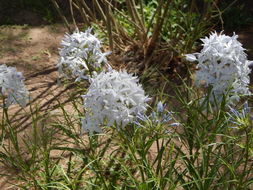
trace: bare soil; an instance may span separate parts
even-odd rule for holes
[[[67,91],[66,86],[60,85],[56,82],[58,77],[56,65],[58,60],[58,50],[60,42],[66,30],[62,25],[53,25],[51,26],[36,27],[20,26],[0,26],[0,64],[5,64],[8,66],[16,67],[18,71],[22,72],[25,78],[25,83],[30,94],[32,104],[36,106],[38,110],[45,113],[54,109],[55,106],[60,99],[64,100],[68,97],[62,93]],[[17,106],[10,106],[11,120],[20,122],[20,135],[29,134],[30,118],[28,115],[21,114],[22,110]],[[0,176],[0,190],[9,189],[15,189],[12,184],[13,182],[9,178]],[[6,170],[6,173],[15,175],[15,171],[5,167],[0,164],[1,173]],[[26,109],[29,110],[29,104]]]

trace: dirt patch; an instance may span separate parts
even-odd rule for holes
[[[58,59],[58,50],[59,44],[65,32],[64,26],[56,26],[34,27],[2,27],[0,30],[0,41],[1,45],[0,56],[0,64],[4,64],[15,67],[24,74],[26,80],[25,82],[30,93],[32,100],[46,89],[50,87],[52,89],[56,87],[57,74],[57,70],[56,66]]]
[[[26,86],[29,91],[32,105],[37,106],[37,109],[42,112],[46,112],[52,110],[57,103],[58,100],[67,99],[66,95],[63,94],[69,89],[61,85],[57,85],[57,77],[58,77],[56,65],[58,60],[58,50],[61,39],[66,31],[64,27],[60,25],[54,25],[50,26],[39,27],[17,26],[10,26],[0,27],[0,64],[7,64],[5,65],[16,67],[18,71],[22,72],[25,78],[25,82]],[[17,106],[10,106],[11,120],[20,122],[20,131],[27,131],[30,124],[30,119],[28,114],[22,114],[24,111]],[[6,177],[0,177],[0,189],[15,189],[11,184],[12,182]],[[1,168],[1,171],[5,171],[9,174],[8,169]],[[29,104],[25,110],[29,110]]]
[[[56,26],[49,27],[47,26],[38,28],[36,27],[33,28],[24,26],[25,27],[4,27],[0,28],[0,39],[1,47],[0,54],[0,64],[6,64],[10,66],[15,66],[27,76],[32,73],[39,71],[45,68],[55,66],[57,62],[58,56],[58,49],[60,41],[62,38],[65,31],[64,27]]]

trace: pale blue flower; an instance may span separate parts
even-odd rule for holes
[[[173,118],[173,113],[166,110],[165,111],[165,106],[160,100],[157,104],[156,109],[157,110],[153,111],[148,115],[144,113],[140,114],[140,113],[137,115],[136,120],[134,123],[138,126],[141,127],[145,124],[142,123],[148,123],[152,125],[153,126],[163,124],[168,124]],[[171,123],[170,126],[179,126],[179,123]]]
[[[157,112],[162,112],[160,113],[164,112],[164,106],[162,102],[160,100],[157,105]]]
[[[97,37],[91,33],[92,29],[88,28],[85,32],[81,32],[77,30],[72,34],[66,34],[63,39],[61,43],[60,53],[60,59],[58,65],[58,69],[60,76],[67,78],[73,78],[77,81],[89,78],[91,73],[94,71],[101,70],[103,66],[110,67],[107,61],[106,56],[110,54],[110,52],[103,53],[101,49],[102,49],[101,41]]]
[[[4,96],[5,100],[5,104],[7,107],[11,105],[12,104],[18,104],[24,107],[25,106],[26,106],[28,99],[28,92],[24,84],[24,78],[21,72],[17,72],[16,68],[12,67],[8,67],[5,65],[0,65],[0,91],[2,96]]]
[[[252,116],[251,118],[250,113],[251,108],[248,106],[248,102],[246,101],[244,104],[242,109],[240,110],[238,110],[229,106],[230,111],[228,112],[229,120],[232,124],[234,124],[236,125],[231,127],[233,128],[237,128],[244,125],[248,125],[249,120],[252,120]]]
[[[124,128],[128,124],[133,122],[135,118],[140,116],[138,114],[146,112],[147,103],[148,99],[142,87],[138,82],[138,79],[125,71],[120,71],[112,70],[107,72],[104,71],[90,79],[90,86],[88,90],[87,94],[82,96],[84,100],[84,106],[86,110],[86,117],[82,121],[83,129],[90,132],[101,132],[100,126],[106,125],[108,126],[112,126],[115,124],[120,128]]]
[[[241,95],[250,95],[249,86],[249,74],[251,70],[249,66],[251,62],[247,60],[247,56],[245,53],[241,43],[237,40],[238,36],[234,34],[232,37],[222,34],[218,34],[215,32],[208,37],[201,39],[203,47],[200,53],[186,54],[186,59],[189,61],[198,61],[196,76],[196,85],[201,86],[207,87],[207,88],[211,87],[212,90],[210,100],[213,101],[215,100],[221,102],[223,95],[228,93],[228,102],[232,103],[239,100]]]

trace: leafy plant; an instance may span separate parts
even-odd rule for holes
[[[172,58],[161,62],[166,62],[166,66],[176,57],[180,56],[195,47],[196,41],[198,39],[207,33],[213,25],[211,21],[219,16],[217,13],[217,1],[204,1],[198,2],[194,1],[182,0],[171,1],[159,0],[146,1],[142,0],[135,1],[135,0],[116,1],[100,0],[96,0],[89,3],[83,0],[73,0],[69,10],[79,11],[85,26],[95,25],[106,35],[111,50],[118,49],[124,52],[126,46],[130,46],[141,59],[142,65],[145,70],[151,67],[152,63],[155,62],[154,57],[157,57],[160,52],[164,52]],[[64,20],[65,24],[69,26],[67,21],[62,12],[56,0],[52,0],[61,16]],[[72,15],[73,24],[77,27],[73,13]]]

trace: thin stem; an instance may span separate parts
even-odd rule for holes
[[[81,15],[83,20],[87,27],[89,25],[88,16],[87,17],[86,13],[79,0],[76,0],[76,1],[78,5],[77,7]]]
[[[75,17],[74,19],[73,6],[73,0],[69,0],[70,11],[72,20],[75,28],[76,30],[78,28],[76,24]]]
[[[53,4],[58,13],[64,22],[64,23],[66,27],[69,31],[70,33],[71,31],[71,29],[69,24],[66,18],[62,13],[60,8],[59,7],[59,6],[56,1],[57,0],[51,0],[51,1]]]
[[[113,51],[114,47],[113,49],[113,42],[112,29],[110,15],[111,10],[109,5],[107,4],[105,5],[106,9],[106,24],[107,30],[109,41],[110,50]]]

